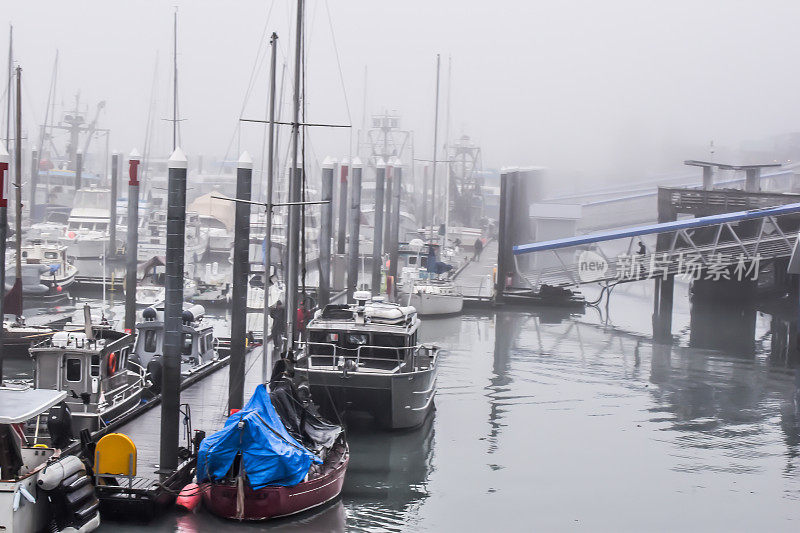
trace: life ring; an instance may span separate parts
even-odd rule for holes
[[[110,376],[115,374],[117,370],[118,364],[118,358],[116,352],[111,352],[113,353],[109,354],[107,366],[108,374]]]

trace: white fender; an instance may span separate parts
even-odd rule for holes
[[[83,464],[78,457],[70,455],[61,459],[54,463],[48,465],[38,474],[37,485],[43,490],[47,491],[55,489],[59,484],[63,480],[77,472],[85,469]]]

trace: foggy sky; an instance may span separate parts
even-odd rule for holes
[[[485,166],[541,165],[558,175],[583,177],[582,181],[643,177],[679,169],[684,158],[705,157],[708,143],[736,148],[745,140],[800,130],[800,76],[796,67],[800,36],[796,29],[800,6],[796,1],[548,1],[407,0],[398,2],[307,0],[308,121],[361,124],[365,65],[367,69],[367,114],[394,109],[403,116],[403,127],[414,130],[417,158],[431,157],[435,53],[442,54],[442,108],[440,138],[444,135],[448,55],[453,59],[450,136],[468,134],[482,146]],[[102,2],[92,1],[7,2],[0,16],[0,64],[4,70],[8,23],[14,23],[15,57],[23,69],[26,130],[42,121],[55,49],[60,51],[57,104],[70,105],[77,90],[92,110],[100,99],[108,101],[100,125],[112,129],[112,147],[126,153],[144,144],[146,118],[156,56],[159,62],[158,119],[169,117],[173,1]],[[287,81],[291,79],[293,1],[179,1],[179,67],[182,146],[188,154],[236,158],[237,141],[234,134],[263,31],[278,32],[281,44],[279,62],[287,60]],[[318,157],[348,155],[350,138],[346,130],[315,130],[310,133],[310,155]],[[267,57],[262,58],[243,117],[264,118],[267,89]],[[257,125],[244,125],[239,146],[259,158],[262,129]],[[171,148],[170,124],[159,120],[156,147],[167,154]],[[340,81],[328,16],[329,8],[346,87]]]

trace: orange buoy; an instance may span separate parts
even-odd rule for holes
[[[202,488],[196,483],[189,483],[180,491],[176,499],[176,505],[189,511],[193,511],[200,503],[202,498]]]

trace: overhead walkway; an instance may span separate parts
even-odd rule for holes
[[[764,262],[790,257],[800,226],[800,202],[786,205],[627,228],[574,237],[514,246],[513,250],[517,272],[536,290],[545,285],[556,287],[576,287],[588,283],[623,283],[676,275],[694,279],[735,279],[753,275]]]

